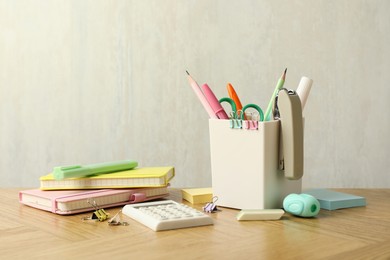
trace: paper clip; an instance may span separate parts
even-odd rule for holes
[[[244,128],[250,130],[258,130],[258,122],[264,120],[264,117],[263,112],[261,108],[255,104],[247,104],[243,109],[243,110],[245,114],[245,110],[249,108],[254,108],[257,112],[256,114],[252,113],[251,114],[250,119],[244,121]]]
[[[207,213],[212,213],[218,211],[216,204],[215,204],[218,199],[217,195],[216,197],[215,195],[212,199],[212,201],[207,203],[203,208],[203,211]]]
[[[96,210],[93,212],[91,217],[84,217],[83,220],[97,220],[101,222],[107,220],[107,219],[109,215],[110,214],[106,213],[104,209],[100,209],[97,205],[96,201],[93,201],[92,204],[88,198],[87,203],[89,204]]]
[[[231,113],[230,111],[230,118],[229,116],[230,122],[230,128],[234,128],[241,129],[242,127],[241,117],[238,115],[241,114],[237,110],[235,102],[230,98],[226,97],[224,97],[220,99],[219,102],[221,104],[224,102],[226,102],[230,104],[232,111]]]
[[[250,113],[250,116],[246,117],[249,119],[247,120],[245,120],[243,124],[244,124],[244,128],[248,130],[258,130],[259,114],[257,113]]]
[[[238,129],[242,129],[242,110],[240,110],[236,112],[232,111],[230,114],[230,128]]]
[[[122,222],[121,217],[121,211],[122,213],[121,209],[117,214],[108,221],[108,224],[111,226],[125,226],[129,225],[128,222]]]

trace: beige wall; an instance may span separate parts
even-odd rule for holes
[[[304,113],[306,118],[305,139],[305,169],[304,186],[312,187],[390,187],[388,164],[389,159],[390,63],[390,1],[335,0],[313,1],[178,1],[34,1],[0,0],[0,186],[37,187],[39,177],[49,172],[54,166],[71,164],[101,162],[128,158],[138,160],[141,166],[175,165],[177,175],[172,183],[175,187],[210,186],[211,180],[207,115],[186,81],[186,68],[201,83],[207,82],[219,97],[226,96],[226,82],[233,82],[244,103],[257,102],[265,109],[276,82],[284,68],[288,68],[286,87],[295,89],[302,75],[314,78],[314,85]]]

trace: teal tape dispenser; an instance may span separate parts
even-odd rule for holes
[[[314,197],[312,195],[306,194],[291,194],[287,196],[286,196],[283,202],[283,207],[285,211],[297,216],[304,217],[312,217],[316,216],[319,212],[320,208],[320,204],[318,200]]]

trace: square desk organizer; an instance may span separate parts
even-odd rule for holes
[[[225,207],[241,209],[266,209],[281,208],[284,197],[291,193],[301,193],[303,170],[303,122],[301,104],[298,95],[287,94],[283,96],[279,94],[279,105],[280,119],[257,123],[259,128],[255,130],[231,128],[231,120],[209,119],[211,163],[213,195],[219,197],[215,204]]]

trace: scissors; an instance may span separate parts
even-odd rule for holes
[[[218,101],[221,105],[224,101],[225,102],[229,103],[232,109],[233,110],[229,113],[230,115],[229,117],[230,121],[230,128],[234,128],[241,129],[242,127],[242,110],[238,110],[237,112],[237,108],[236,104],[233,99],[227,97],[223,97]]]
[[[247,119],[245,112],[248,108],[252,108],[256,110],[257,111],[259,116],[259,120],[257,121],[264,121],[264,114],[262,110],[258,105],[250,103],[243,107],[241,102],[238,96],[231,83],[227,83],[227,88],[230,98],[223,98],[219,100],[219,103],[226,102],[230,103],[231,106],[233,111],[232,113],[236,119]],[[232,103],[236,104],[235,105],[235,109],[233,109],[233,107]],[[252,115],[254,115],[253,112]]]
[[[226,97],[222,97],[224,98],[219,99],[219,103],[222,104],[224,102],[226,102],[230,104],[232,111],[230,113],[230,119],[233,118],[237,118],[237,108],[236,104],[233,99]],[[241,111],[240,109],[239,111]]]
[[[221,105],[224,101],[225,102],[229,103],[232,109],[232,111],[228,114],[230,114],[229,119],[231,119],[230,122],[230,128],[236,128],[241,129],[242,127],[242,123],[241,116],[240,116],[236,113],[238,112],[237,109],[236,104],[232,99],[227,97],[224,97],[220,99],[219,102]],[[242,110],[238,110],[241,112],[242,112]]]
[[[219,99],[220,104],[224,102],[225,102],[229,103],[232,109],[232,111],[230,114],[230,126],[231,128],[242,129],[243,127],[247,129],[256,130],[258,129],[258,122],[264,120],[264,115],[262,110],[258,105],[254,104],[248,104],[241,110],[237,110],[236,105],[236,104],[233,100],[233,99],[226,97]],[[251,120],[244,120],[245,112],[248,108],[252,108],[256,110],[258,113],[259,119],[255,120],[257,116],[255,114],[251,113]]]

